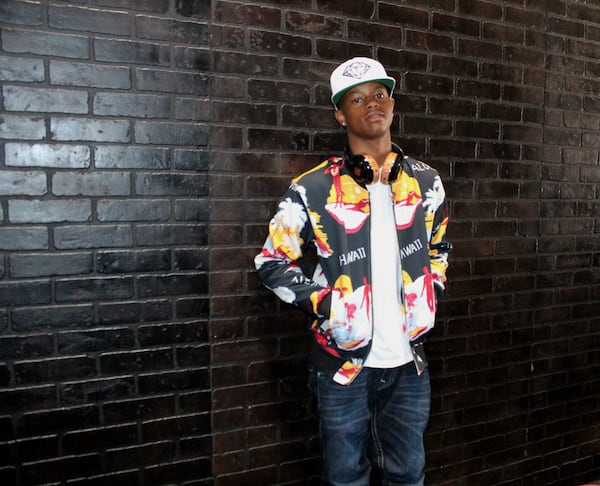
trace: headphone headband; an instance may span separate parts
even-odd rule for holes
[[[402,170],[402,164],[404,156],[403,151],[398,147],[394,145],[391,152],[387,154],[381,167],[371,155],[367,154],[354,154],[347,148],[344,158],[354,179],[359,183],[365,185],[380,181],[385,184],[392,184],[398,177]]]

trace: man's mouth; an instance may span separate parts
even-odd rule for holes
[[[385,115],[381,112],[370,113],[366,118],[366,120],[370,122],[379,121],[385,118]]]

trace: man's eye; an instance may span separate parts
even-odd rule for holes
[[[384,93],[378,93],[374,96],[378,99],[382,99],[385,98],[385,97]]]
[[[362,98],[358,97],[354,98],[353,97],[352,102],[355,104],[357,104],[361,102],[362,100]]]

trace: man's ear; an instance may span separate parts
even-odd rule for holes
[[[339,109],[334,112],[334,115],[336,119],[341,126],[346,126],[345,117],[341,110],[340,111]]]

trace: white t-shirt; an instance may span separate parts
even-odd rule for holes
[[[401,266],[392,200],[391,186],[379,182],[367,186],[370,195],[371,241],[371,253],[373,309],[373,323],[374,329],[372,347],[364,366],[378,368],[390,368],[400,366],[409,362],[413,359],[404,316],[402,312],[400,297],[402,287]]]

